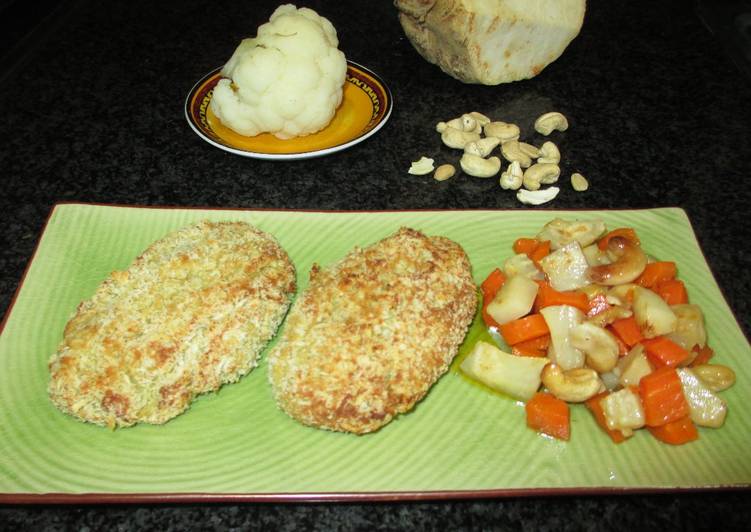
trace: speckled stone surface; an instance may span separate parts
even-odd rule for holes
[[[63,10],[46,40],[0,83],[4,111],[0,134],[2,241],[0,248],[0,311],[6,312],[52,205],[63,200],[124,204],[369,210],[382,209],[487,208],[527,209],[494,181],[460,176],[445,182],[406,174],[410,162],[425,154],[443,162],[458,162],[457,153],[442,146],[433,130],[435,123],[474,109],[521,126],[525,140],[543,141],[531,128],[536,116],[553,108],[567,114],[572,127],[558,137],[564,177],[577,170],[589,178],[592,189],[580,195],[563,182],[561,195],[543,209],[682,207],[687,211],[710,265],[746,335],[750,332],[749,245],[741,235],[749,215],[751,163],[751,81],[743,78],[693,12],[690,1],[590,1],[583,30],[560,59],[532,80],[492,87],[461,84],[423,60],[404,37],[391,2],[305,2],[335,23],[345,55],[382,75],[394,93],[395,108],[389,123],[367,142],[335,155],[299,162],[270,162],[243,158],[213,148],[190,131],[183,114],[184,99],[195,81],[227,59],[239,41],[266,20],[277,3],[180,0],[103,3],[79,0]],[[437,529],[585,530],[657,528],[690,530],[721,526],[741,530],[751,516],[748,491],[654,495],[590,496],[376,504],[286,504],[53,507],[0,506],[0,529],[69,530],[189,529],[216,530],[257,528],[342,530]]]

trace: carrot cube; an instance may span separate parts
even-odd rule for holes
[[[680,378],[674,368],[668,367],[663,367],[641,378],[639,385],[639,393],[643,405],[646,425],[654,427],[661,426],[690,415],[689,406],[684,394]]]
[[[561,440],[569,440],[570,436],[570,414],[568,404],[548,393],[544,392],[538,392],[526,403],[525,408],[528,427]]]

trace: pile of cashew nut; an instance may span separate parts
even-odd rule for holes
[[[464,150],[458,166],[468,175],[481,178],[495,177],[500,173],[499,184],[503,189],[517,191],[517,198],[524,204],[540,205],[554,199],[561,190],[556,186],[542,187],[557,183],[561,172],[559,164],[562,155],[554,142],[546,141],[539,147],[520,141],[520,129],[516,124],[493,120],[479,112],[474,111],[445,122],[438,122],[435,130],[440,133],[443,144],[451,148]],[[443,164],[435,168],[433,159],[421,157],[419,161],[413,162],[409,170],[409,174],[426,175],[432,172],[435,180],[442,181],[455,176],[456,168],[451,164]],[[538,133],[547,136],[554,131],[565,131],[569,126],[565,116],[558,112],[550,112],[542,115],[535,121],[534,128]],[[572,173],[570,180],[573,189],[579,192],[587,190],[589,183],[581,173]],[[509,163],[506,169],[501,173],[503,158]],[[498,147],[501,157],[492,154]]]

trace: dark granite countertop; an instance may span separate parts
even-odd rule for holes
[[[391,2],[304,2],[333,21],[346,56],[385,77],[397,102],[389,123],[371,139],[342,153],[307,161],[269,162],[234,156],[206,144],[189,129],[183,114],[184,98],[196,80],[228,58],[239,40],[267,18],[277,3],[181,0],[109,2],[62,1],[41,30],[16,53],[0,80],[0,95],[5,107],[0,135],[0,170],[5,189],[0,197],[4,243],[0,248],[0,310],[5,313],[53,204],[74,201],[123,204],[335,210],[494,208],[527,210],[495,181],[461,176],[442,183],[405,173],[410,161],[422,155],[456,161],[456,154],[440,146],[433,130],[435,123],[473,109],[518,123],[530,135],[533,119],[552,108],[567,114],[572,125],[561,142],[564,172],[580,171],[590,180],[591,190],[576,194],[565,182],[559,197],[541,209],[684,207],[689,216],[710,265],[746,336],[750,333],[749,246],[739,235],[748,218],[751,168],[751,85],[700,21],[691,1],[590,1],[583,29],[561,58],[532,80],[491,87],[461,84],[423,60],[404,37]],[[544,497],[404,503],[147,505],[121,506],[0,506],[0,529],[48,530],[308,528],[329,530],[462,528],[555,530],[660,528],[665,529],[744,528],[751,516],[748,491],[701,493]]]

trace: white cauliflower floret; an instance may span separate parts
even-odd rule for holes
[[[225,126],[243,135],[252,136],[269,131],[281,140],[315,133],[329,124],[341,102],[347,67],[345,56],[338,48],[338,38],[333,25],[325,18],[308,8],[297,9],[294,5],[286,4],[278,7],[267,22],[259,27],[256,37],[243,40],[221,72],[224,77],[215,86],[210,106],[213,112]]]

